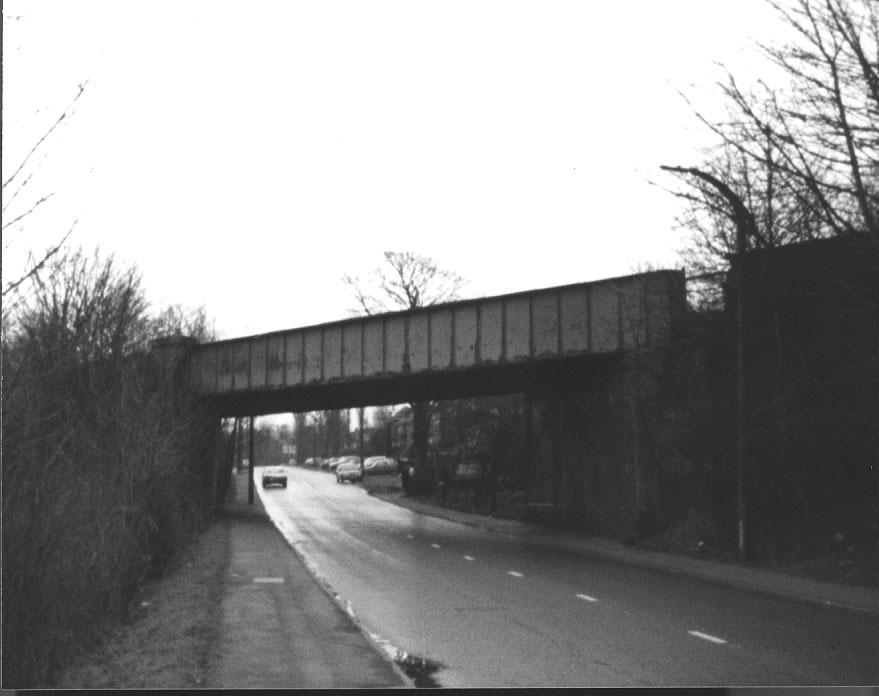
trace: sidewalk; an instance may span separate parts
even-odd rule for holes
[[[538,540],[543,544],[567,551],[607,557],[623,563],[675,573],[681,573],[706,580],[801,601],[837,607],[879,615],[879,591],[869,588],[836,584],[773,572],[768,570],[691,558],[675,554],[636,549],[611,539],[592,537],[554,530],[520,521],[495,518],[453,510],[436,506],[404,496],[402,492],[373,492],[374,497],[426,514],[516,537]]]
[[[384,688],[409,686],[398,669],[370,643],[351,619],[324,591],[311,575],[299,557],[291,551],[264,511],[257,493],[254,506],[247,506],[246,477],[237,477],[236,501],[226,506],[230,538],[230,560],[221,601],[219,635],[214,652],[216,656],[203,686],[218,688],[332,688]]]

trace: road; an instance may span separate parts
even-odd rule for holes
[[[291,468],[288,488],[260,491],[268,512],[316,572],[346,601],[366,627],[397,647],[441,664],[434,680],[444,687],[528,686],[876,685],[879,681],[879,617],[787,600],[547,547],[534,540],[515,538],[428,516],[370,497],[358,485],[337,484],[333,476],[323,472]]]

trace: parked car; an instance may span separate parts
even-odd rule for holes
[[[279,485],[283,488],[286,488],[288,479],[286,470],[283,467],[277,466],[267,467],[262,470],[262,487],[267,488],[271,485]]]
[[[360,458],[356,456],[342,457],[336,468],[336,477],[337,483],[341,483],[346,480],[351,481],[361,481],[363,477],[363,471],[360,462]]]
[[[343,462],[352,462],[350,461],[356,462],[361,467],[361,458],[356,455],[347,455],[340,458],[340,464]]]
[[[395,474],[399,473],[399,465],[396,459],[384,456],[374,456],[366,459],[364,463],[364,473],[369,475],[388,474]]]
[[[320,458],[312,457],[307,457],[304,462],[304,466],[308,468],[319,468],[321,460]]]

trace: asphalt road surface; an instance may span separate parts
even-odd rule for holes
[[[879,685],[879,617],[787,600],[668,573],[639,568],[596,557],[550,549],[533,540],[514,538],[424,515],[371,497],[357,485],[339,484],[326,472],[290,468],[288,488],[261,491],[268,512],[312,567],[351,607],[368,629],[402,650],[441,664],[434,677],[439,686],[626,686]]]

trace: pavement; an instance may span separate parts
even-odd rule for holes
[[[227,689],[330,689],[397,688],[411,686],[412,682],[398,666],[375,646],[361,628],[346,612],[338,599],[330,596],[311,574],[298,556],[293,553],[266,513],[256,493],[253,506],[247,505],[247,482],[244,474],[234,477],[232,495],[224,510],[230,536],[230,558],[220,606],[220,627],[213,660],[205,680],[204,687]]]
[[[246,477],[236,477],[235,500],[229,504],[231,547],[230,561],[223,598],[219,653],[205,686],[235,688],[407,688],[417,684],[346,610],[344,599],[329,594],[270,521],[256,493],[254,506],[246,505]],[[525,522],[482,516],[438,507],[406,497],[400,492],[373,493],[376,497],[421,513],[515,537],[528,538],[564,551],[607,557],[622,563],[676,573],[795,600],[879,615],[879,591],[869,588],[832,584],[760,569],[632,548],[612,540],[555,531]]]

